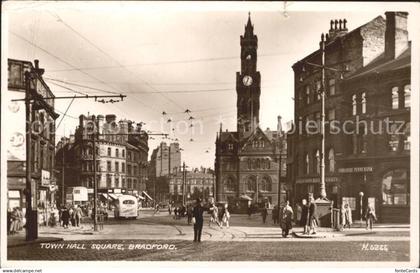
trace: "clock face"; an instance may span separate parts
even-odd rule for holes
[[[247,75],[243,77],[243,84],[246,86],[250,86],[252,84],[253,80],[251,76]]]

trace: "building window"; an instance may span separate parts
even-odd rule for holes
[[[123,148],[122,153],[122,157],[125,157],[125,150]]]
[[[111,156],[111,149],[109,146],[107,150],[107,155],[110,156]]]
[[[391,171],[390,171],[385,174],[382,179],[382,200],[383,204],[388,205],[408,205],[410,201],[409,200],[410,193],[409,188],[409,178],[408,171],[404,169],[396,169]]]
[[[305,88],[305,94],[306,104],[310,104],[310,87],[308,84]]]
[[[233,150],[233,144],[229,143],[228,145],[228,149],[231,150]]]
[[[410,149],[410,122],[407,122],[405,126],[403,138],[404,138],[404,150],[409,151]]]
[[[305,160],[304,164],[305,162],[304,168],[305,166],[305,174],[309,174],[309,164],[310,166],[309,161],[309,155],[308,152],[305,156]]]
[[[410,107],[411,103],[410,105],[411,95],[411,85],[409,84],[404,86],[404,107],[406,108]]]
[[[119,182],[119,177],[117,176],[115,176],[115,187],[119,188],[120,187]]]
[[[119,157],[119,149],[116,149],[115,152],[115,157]]]
[[[331,121],[332,121],[336,119],[336,116],[335,109],[329,109],[328,112],[328,120]]]
[[[389,142],[389,147],[391,151],[395,151],[399,150],[399,141],[400,136],[398,131],[397,130],[399,126],[397,124],[393,123],[390,127],[390,131]]]
[[[329,95],[331,96],[336,94],[335,85],[335,79],[330,79],[329,82]]]
[[[261,182],[261,191],[267,192],[271,192],[272,190],[272,185],[270,177],[266,176],[264,176]]]
[[[320,100],[321,86],[321,81],[318,80],[316,83],[315,88],[316,86],[315,90],[314,95],[314,100]]]
[[[225,181],[226,192],[234,192],[235,190],[235,183],[233,178],[232,177],[228,177]]]
[[[357,113],[357,99],[356,94],[353,94],[352,97],[352,115],[356,115]]]
[[[252,163],[251,159],[248,159],[247,164],[248,162],[248,169],[252,169]]]
[[[314,194],[314,185],[313,184],[309,184],[307,187],[307,190],[308,194]]]
[[[399,107],[399,88],[397,87],[393,87],[392,90],[392,109],[398,109]]]
[[[110,172],[111,172],[111,161],[107,161],[107,171]]]
[[[364,91],[362,94],[362,114],[365,114],[366,112],[366,94]]]
[[[137,175],[137,167],[135,164],[133,167],[133,174],[134,176]]]
[[[127,164],[127,174],[130,175],[131,175],[131,165],[129,164]]]
[[[125,172],[125,164],[126,163],[122,162],[121,171],[124,172]]]
[[[115,172],[119,172],[119,162],[115,162]]]
[[[111,183],[112,183],[111,175],[109,174],[106,175],[107,188],[111,188],[112,187]]]
[[[319,174],[320,172],[320,155],[319,150],[316,150],[314,154],[314,167],[316,174]]]
[[[329,168],[329,172],[334,172],[335,170],[335,156],[334,149],[332,148],[330,148],[328,156]]]
[[[248,176],[247,183],[247,191],[252,192],[256,192],[257,190],[257,184],[256,177],[254,176],[250,176],[249,178]]]

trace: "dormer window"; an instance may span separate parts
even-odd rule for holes
[[[229,143],[228,146],[228,150],[233,150],[233,144]]]

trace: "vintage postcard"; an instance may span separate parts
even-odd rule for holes
[[[297,2],[209,2],[87,1],[9,1],[2,3],[1,162],[1,266],[5,272],[75,271],[78,266],[90,271],[110,270],[109,266],[137,267],[160,266],[194,267],[199,262],[218,268],[230,261],[229,267],[266,266],[280,267],[387,267],[399,272],[415,272],[419,264],[418,222],[419,164],[419,5],[415,3]]]

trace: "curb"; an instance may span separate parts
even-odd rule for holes
[[[63,241],[63,238],[53,237],[45,237],[43,238],[39,238],[33,241],[24,241],[26,240],[15,242],[8,242],[7,248],[10,248],[22,246],[35,244],[42,243],[47,243],[54,242]]]

